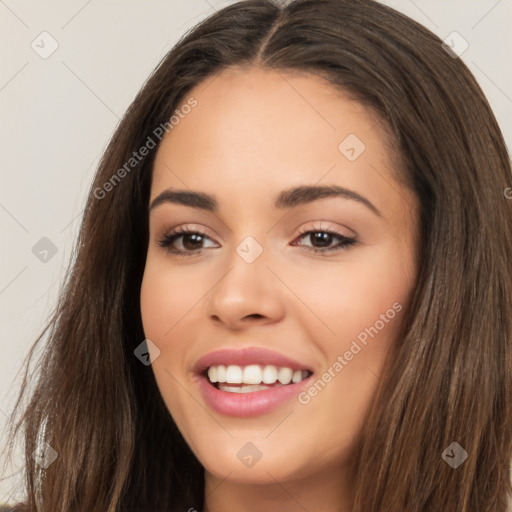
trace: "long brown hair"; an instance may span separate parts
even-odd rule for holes
[[[16,436],[22,428],[25,451],[27,503],[18,510],[57,512],[203,510],[204,470],[182,438],[162,400],[152,372],[134,356],[134,349],[143,341],[139,296],[148,242],[148,204],[154,149],[110,188],[105,186],[159,126],[165,125],[193,87],[229,66],[258,66],[310,73],[324,78],[379,114],[393,137],[403,179],[416,192],[421,204],[421,261],[417,284],[405,318],[403,333],[393,349],[358,440],[353,468],[354,512],[505,511],[511,494],[510,467],[512,452],[512,203],[504,196],[512,178],[505,142],[485,97],[466,66],[443,49],[440,38],[402,14],[372,0],[301,0],[295,1],[247,0],[228,6],[203,21],[183,37],[159,64],[127,111],[104,154],[91,187],[70,272],[54,314],[29,354],[45,338],[45,350],[37,365],[37,379],[27,404],[21,407],[28,388],[28,366],[17,406]],[[31,455],[45,440],[58,454],[57,460],[43,470]],[[443,460],[442,453],[455,441],[468,453],[468,458],[456,469]]]

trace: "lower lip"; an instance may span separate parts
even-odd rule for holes
[[[272,411],[297,396],[301,390],[308,382],[310,377],[300,382],[282,386],[273,387],[268,389],[246,393],[233,393],[219,390],[210,383],[205,376],[200,375],[199,384],[201,392],[206,402],[212,409],[221,414],[230,416],[243,417],[249,417],[264,414]]]

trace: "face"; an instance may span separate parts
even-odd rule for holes
[[[141,310],[145,335],[161,351],[151,364],[161,393],[176,424],[210,477],[248,483],[294,480],[339,472],[345,467],[403,318],[416,278],[418,206],[415,196],[398,182],[391,151],[378,116],[314,76],[262,70],[231,68],[195,88],[188,96],[189,105],[163,139],[156,156],[150,199],[150,235],[141,293]]]

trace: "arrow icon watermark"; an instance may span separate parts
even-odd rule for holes
[[[140,343],[134,351],[134,355],[146,366],[150,365],[159,357],[161,352],[157,345],[150,340],[146,339],[141,343]]]

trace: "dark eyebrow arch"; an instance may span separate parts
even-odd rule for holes
[[[218,204],[215,198],[207,194],[199,192],[182,190],[175,190],[167,189],[157,196],[152,202],[149,208],[150,211],[162,204],[167,203],[173,203],[214,212],[218,210]]]
[[[284,191],[280,193],[275,203],[275,208],[292,208],[299,205],[306,204],[319,199],[331,197],[340,197],[358,202],[366,206],[374,213],[380,217],[383,217],[380,211],[368,199],[353,191],[336,185],[329,186],[301,186]]]
[[[319,199],[331,197],[340,197],[358,202],[364,205],[381,218],[381,213],[369,200],[357,193],[348,189],[334,185],[330,186],[301,186],[282,191],[278,196],[274,204],[275,208],[281,209],[288,208],[292,208],[299,205],[307,204]],[[214,212],[218,211],[218,202],[213,196],[200,192],[181,190],[174,190],[168,189],[159,194],[152,202],[149,208],[151,210],[164,203],[174,203]]]

